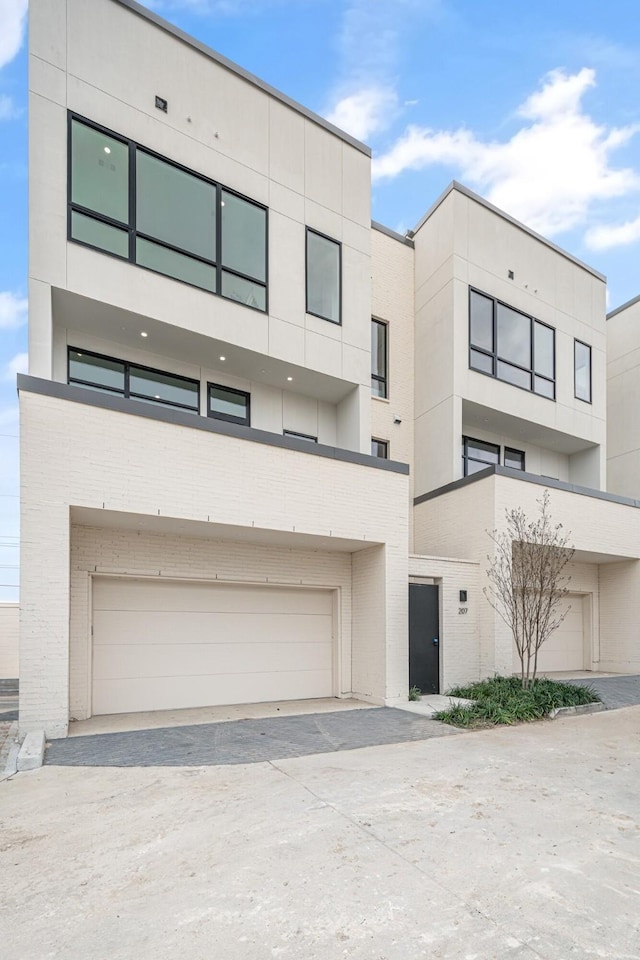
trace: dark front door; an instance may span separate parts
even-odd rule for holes
[[[409,584],[409,685],[418,687],[423,695],[428,694],[439,693],[439,589],[437,585],[423,584]]]

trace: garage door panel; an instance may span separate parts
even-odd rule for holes
[[[333,597],[331,591],[273,585],[201,583],[128,578],[95,578],[93,585],[93,714],[101,714],[333,696]]]
[[[332,658],[331,644],[305,643],[301,643],[184,644],[102,646],[94,651],[94,676],[95,680],[143,677],[177,677],[199,675],[214,675],[223,672],[250,675],[282,671],[311,670],[331,670]]]
[[[327,632],[331,630],[332,618],[325,615],[313,615],[278,613],[269,614],[204,612],[194,611],[170,612],[116,611],[99,611],[94,614],[94,649],[114,643],[112,638],[117,637],[118,644],[186,644],[196,641],[206,643],[217,643],[223,641],[248,641],[266,643],[281,641],[285,638],[290,642],[304,641],[322,643],[327,641]]]
[[[93,714],[119,713],[177,709],[208,706],[214,704],[237,704],[327,697],[326,690],[331,687],[331,671],[295,671],[286,674],[278,673],[255,675],[249,678],[244,674],[236,675],[116,680],[95,680],[93,692]]]
[[[207,611],[213,609],[222,612],[236,612],[240,603],[246,612],[269,613],[281,611],[284,605],[289,612],[332,614],[331,594],[326,590],[251,584],[201,583],[184,581],[132,580],[114,579],[96,579],[93,594],[93,611],[120,609],[126,611]]]

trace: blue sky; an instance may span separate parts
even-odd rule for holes
[[[536,4],[502,0],[149,0],[147,6],[300,102],[365,140],[373,148],[373,218],[401,231],[411,228],[451,179],[456,178],[607,275],[611,309],[640,292],[640,19],[636,0],[537,0]],[[17,599],[17,568],[17,438],[16,371],[25,369],[27,302],[26,156],[27,118],[25,27],[26,0],[0,0],[0,585],[0,599]]]

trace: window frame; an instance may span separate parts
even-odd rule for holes
[[[463,478],[474,475],[468,472],[467,467],[469,461],[476,463],[483,463],[485,468],[489,468],[493,466],[500,465],[501,455],[501,445],[465,435],[462,435],[462,454]],[[497,451],[497,462],[493,463],[489,461],[483,461],[468,455],[468,443],[483,444],[487,446],[492,447]]]
[[[164,370],[157,369],[138,362],[126,360],[79,347],[67,345],[67,384],[74,386],[96,388],[103,392],[126,399],[154,403],[162,407],[169,407],[194,413],[200,415],[200,381]],[[193,407],[176,401],[160,400],[137,392],[131,393],[130,388],[130,376],[131,368],[162,376],[168,376],[188,384],[196,386],[196,401]],[[70,367],[72,353],[80,354],[115,363],[122,364],[124,371],[124,385],[123,389],[102,385],[78,378],[72,377]]]
[[[318,437],[299,432],[286,429],[283,429],[283,436],[290,438],[299,439],[311,442],[318,443]]]
[[[383,446],[385,451],[384,454],[374,453],[371,450],[371,456],[381,459],[390,459],[390,444],[389,440],[386,440],[375,437],[371,437],[371,442],[372,448],[374,443],[379,444]]]
[[[526,472],[526,455],[525,451],[519,450],[505,445],[503,449],[503,465],[509,469],[518,470],[522,472]],[[522,467],[516,467],[508,466],[506,462],[507,456],[509,454],[515,454],[522,458]]]
[[[592,346],[574,337],[574,397],[582,402],[584,402],[592,405],[593,401],[593,382],[592,377],[593,373],[592,366]],[[577,376],[576,349],[578,344],[588,349],[589,353],[589,399],[577,395]]]
[[[389,400],[389,323],[376,317],[371,317],[371,325],[375,324],[384,329],[384,339],[385,364],[384,377],[373,373],[373,351],[371,357],[371,395],[373,399],[384,400]],[[373,382],[384,384],[384,394],[377,394],[373,392]]]
[[[539,397],[556,402],[557,396],[557,366],[556,329],[549,324],[469,284],[468,293],[468,367],[472,371],[525,391]],[[529,342],[531,361],[531,368],[524,367],[500,356],[498,349],[498,305],[519,314],[529,321]],[[492,302],[492,331],[493,347],[492,351],[473,344],[471,328],[472,320],[472,297],[473,293]],[[553,335],[553,378],[536,371],[535,342],[535,324],[552,331]],[[529,375],[530,381],[529,387],[514,383],[498,375],[498,366],[499,362]],[[473,351],[491,359],[492,373],[482,370],[472,365],[472,355]],[[552,385],[553,396],[548,396],[535,390],[536,377]]]
[[[218,420],[233,423],[250,427],[251,423],[251,397],[250,393],[221,383],[207,382],[207,417]],[[246,401],[246,417],[242,418],[230,414],[216,413],[211,410],[211,393],[212,389],[220,389],[244,398]]]
[[[331,323],[338,326],[342,326],[342,292],[343,280],[342,257],[342,242],[307,225],[305,227],[305,313]],[[338,319],[336,320],[315,312],[309,308],[309,261],[308,238],[310,233],[315,235],[334,244],[338,249]]]
[[[269,209],[257,201],[145,146],[75,112],[67,110],[67,240],[148,271],[262,313],[269,313]],[[137,230],[137,166],[136,159],[138,151],[162,162],[213,187],[215,191],[216,223],[216,260],[211,260]],[[125,224],[72,201],[72,133],[74,121],[128,146],[128,180],[129,222]],[[221,204],[223,192],[233,195],[263,211],[265,215],[265,277],[264,281],[222,265],[222,229]],[[136,261],[136,242],[138,238],[214,268],[215,272],[215,290],[213,291],[184,279],[168,275]],[[124,256],[72,237],[72,215],[74,211],[91,219],[108,225],[128,233],[128,256]],[[222,273],[231,274],[264,288],[265,294],[265,305],[264,309],[224,295],[222,291]]]

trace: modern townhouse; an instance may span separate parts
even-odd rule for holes
[[[44,727],[48,736],[65,736],[69,721],[100,714],[287,699],[352,696],[384,705],[404,701],[410,680],[431,691],[514,665],[511,638],[482,595],[489,529],[501,525],[506,507],[518,502],[531,511],[545,486],[552,489],[552,513],[570,529],[576,545],[570,614],[545,653],[544,669],[638,670],[640,514],[633,500],[606,494],[605,278],[455,183],[405,238],[370,220],[370,153],[367,147],[130,0],[32,0],[30,7],[30,282],[29,375],[20,377],[22,514],[20,720],[22,732]]]

